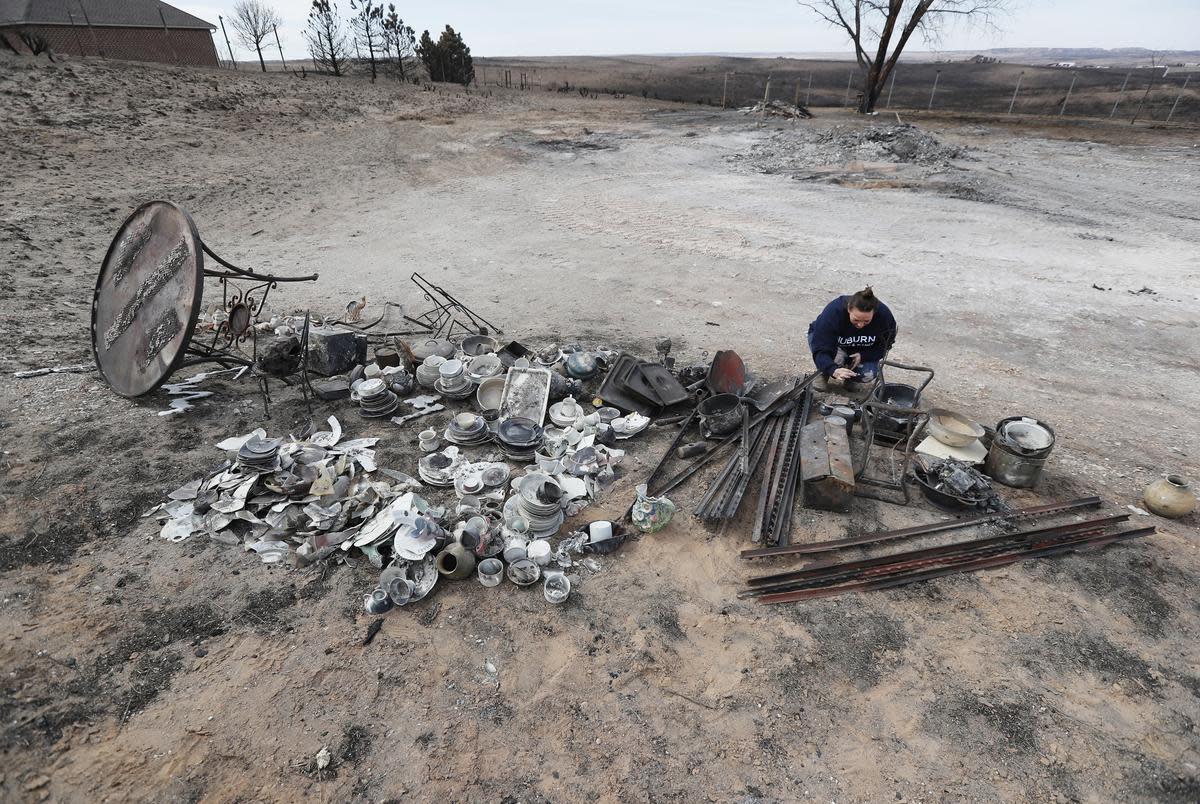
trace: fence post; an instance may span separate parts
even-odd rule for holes
[[[277,26],[273,24],[273,29],[274,35],[276,39],[278,49],[280,54],[281,60],[282,65],[285,72],[287,71],[287,67],[286,63],[279,39],[277,30]]]
[[[853,69],[849,73],[843,107],[849,107],[849,95],[853,79],[854,73]]]
[[[769,100],[769,96],[771,76],[768,74],[766,81],[761,111],[760,112],[759,124],[760,128],[764,122],[767,105]]]
[[[721,108],[723,109],[727,108],[727,92],[729,76],[728,71],[724,75],[722,94],[722,101]]]
[[[219,15],[219,21],[226,42],[232,65],[235,70],[239,69],[235,58],[234,57],[231,45],[223,21],[223,16]]]
[[[1169,123],[1190,81],[1190,72],[1186,77],[1183,85],[1174,103],[1165,121]]]
[[[934,99],[940,76],[940,70],[935,71],[935,80],[932,88],[927,111],[931,111],[933,106]]]
[[[1115,116],[1117,109],[1125,91],[1131,75],[1131,72],[1127,72],[1117,98],[1110,113],[1110,119]]]
[[[1016,101],[1023,77],[1023,70],[1019,74],[1018,78],[1010,104],[1008,111],[1009,116],[1013,113]]]
[[[890,108],[896,80],[896,76],[898,64],[893,66],[890,85],[887,102],[884,108]]]
[[[80,9],[82,13],[92,41],[93,45],[97,50],[101,58],[107,59],[105,51],[99,44],[85,6],[80,2]]]
[[[800,85],[798,81],[795,86],[794,99],[794,105],[798,107],[799,104]]]
[[[1138,117],[1149,95],[1154,83],[1154,76],[1151,77],[1145,92],[1131,120],[1131,126],[1135,124]]]
[[[806,107],[810,106],[811,96],[811,92],[813,76],[810,71],[806,95],[806,101],[805,105]]]
[[[1077,74],[1073,74],[1071,83],[1062,105],[1058,116],[1061,117],[1064,115],[1067,105],[1077,79]]]

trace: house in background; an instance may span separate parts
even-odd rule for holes
[[[54,53],[186,65],[219,66],[212,34],[215,26],[160,0],[0,0],[0,36],[9,47],[20,52],[30,52],[30,41],[47,46]]]

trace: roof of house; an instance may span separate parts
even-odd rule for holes
[[[25,24],[82,25],[87,22],[94,26],[143,27],[162,28],[164,17],[168,28],[216,29],[212,24],[159,0],[0,0],[0,26]]]

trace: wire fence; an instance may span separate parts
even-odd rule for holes
[[[1132,122],[1200,123],[1200,66],[1189,69],[1142,68],[1122,69],[1043,67],[993,63],[901,63],[895,69],[876,103],[876,111],[905,110],[1122,119]],[[720,70],[705,66],[680,71],[651,64],[642,69],[571,66],[565,62],[547,65],[480,60],[476,68],[476,83],[481,86],[580,93],[584,95],[623,95],[730,108],[751,106],[766,99],[807,106],[858,108],[864,77],[858,66],[844,62],[786,63],[781,58],[779,68],[768,71]]]

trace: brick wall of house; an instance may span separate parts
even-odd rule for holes
[[[203,66],[220,66],[211,33],[201,29],[171,29],[132,27],[100,27],[44,25],[26,25],[0,28],[0,32],[11,44],[23,49],[16,32],[23,30],[39,35],[47,41],[54,52],[73,55],[96,56],[117,59]]]

